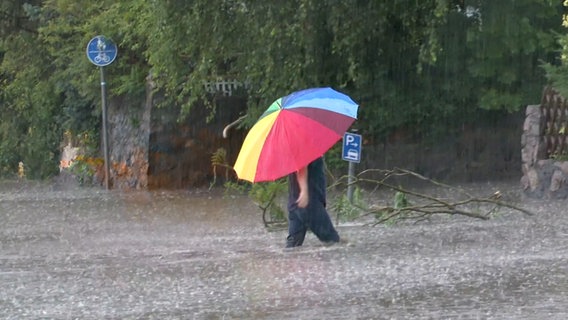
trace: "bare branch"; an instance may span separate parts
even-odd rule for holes
[[[463,189],[439,182],[428,178],[415,172],[398,168],[391,170],[369,169],[363,171],[354,177],[352,183],[346,183],[348,176],[342,177],[330,187],[347,184],[356,184],[375,185],[375,190],[381,187],[403,194],[402,197],[408,197],[409,203],[403,206],[399,205],[375,207],[371,209],[362,207],[356,204],[351,204],[365,212],[359,217],[366,217],[373,214],[376,218],[373,226],[390,221],[407,219],[418,220],[423,220],[435,215],[459,215],[477,219],[488,220],[500,208],[507,208],[532,216],[532,212],[516,205],[503,201],[501,193],[498,191],[485,197],[474,196]],[[456,194],[454,199],[447,199],[407,189],[401,186],[397,186],[389,182],[392,178],[405,176],[421,180]],[[364,178],[370,175],[379,176],[378,178]]]

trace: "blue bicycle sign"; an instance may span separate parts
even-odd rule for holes
[[[106,66],[112,63],[115,59],[117,55],[117,48],[115,44],[109,39],[101,35],[99,35],[91,39],[88,44],[86,50],[87,56],[90,61],[97,66]]]

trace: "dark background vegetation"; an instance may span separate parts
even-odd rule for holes
[[[538,103],[544,86],[552,82],[561,92],[568,89],[562,51],[567,42],[561,19],[565,10],[560,1],[536,0],[428,0],[420,1],[324,0],[252,1],[242,0],[98,1],[46,0],[27,1],[3,0],[0,6],[0,176],[15,174],[20,161],[26,164],[28,178],[45,178],[57,173],[61,144],[65,133],[96,145],[99,141],[100,119],[100,100],[99,73],[86,57],[84,48],[93,36],[102,34],[114,40],[119,48],[118,59],[107,68],[110,94],[138,99],[143,96],[147,79],[153,79],[157,90],[165,97],[159,108],[180,108],[179,118],[192,116],[191,108],[206,95],[203,83],[219,79],[236,79],[247,84],[246,97],[249,116],[245,125],[250,125],[271,101],[292,91],[309,87],[330,86],[348,94],[361,104],[357,128],[370,146],[402,132],[406,137],[427,146],[472,124],[496,122],[512,113],[521,112],[527,104]],[[211,113],[216,112],[214,104],[209,106]]]

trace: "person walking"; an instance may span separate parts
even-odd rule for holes
[[[307,230],[313,231],[319,240],[327,244],[332,244],[340,242],[342,240],[333,225],[329,215],[326,209],[326,180],[324,170],[324,162],[321,156],[307,166],[295,172],[288,175],[289,185],[288,211],[289,229],[289,233],[286,239],[286,248],[301,246],[303,244]]]

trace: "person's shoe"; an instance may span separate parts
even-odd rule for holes
[[[340,236],[338,241],[325,241],[324,240],[323,245],[327,247],[332,246],[337,244],[341,244],[346,243],[347,239],[346,241],[345,238],[341,237]]]
[[[286,239],[286,248],[292,248],[302,246],[302,245],[304,241],[304,237],[302,236],[295,236],[297,237],[291,236],[289,235]]]
[[[339,241],[329,241],[323,242],[324,246],[341,245],[346,245],[350,242],[345,237],[341,236],[339,239]]]

